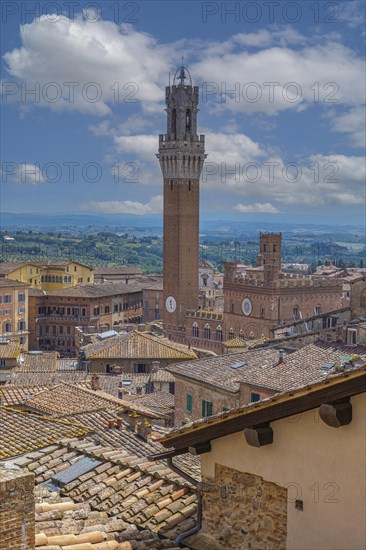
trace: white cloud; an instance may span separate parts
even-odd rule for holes
[[[365,106],[361,106],[353,108],[346,112],[338,115],[334,112],[331,120],[332,122],[332,130],[336,132],[340,132],[349,134],[351,142],[355,147],[366,147],[366,131],[365,126],[366,110]]]
[[[355,105],[362,104],[364,100],[364,61],[350,49],[337,42],[307,46],[297,50],[286,47],[271,47],[250,53],[242,48],[238,52],[233,40],[233,51],[229,53],[210,55],[204,55],[192,68],[192,72],[199,76],[202,86],[203,102],[219,111],[228,110],[233,113],[242,112],[248,113],[261,112],[272,116],[281,111],[291,109],[303,109],[315,103],[320,103],[329,107],[339,104]],[[228,95],[225,90],[233,90],[236,92]]]
[[[113,103],[128,104],[134,101],[142,102],[142,106],[148,108],[162,100],[161,83],[166,81],[171,59],[175,58],[173,45],[161,45],[149,34],[136,31],[129,25],[117,25],[110,21],[100,21],[90,24],[79,16],[72,20],[62,15],[53,23],[47,15],[21,27],[22,47],[8,52],[4,56],[10,75],[23,85],[30,88],[36,83],[39,88],[38,98],[29,101],[35,104],[55,110],[76,110],[96,115],[109,115]]]
[[[156,214],[160,214],[163,210],[163,197],[159,195],[157,196],[153,196],[148,203],[143,203],[135,201],[125,200],[127,201],[101,201],[85,203],[82,207],[85,210],[107,214],[133,214],[137,215]]]
[[[347,0],[346,2],[336,3],[334,4],[337,9],[337,13],[335,14],[335,18],[342,22],[346,22],[349,27],[354,28],[362,25],[364,28],[365,22],[365,6],[363,0]]]
[[[45,183],[47,181],[43,174],[42,169],[38,163],[35,164],[22,162],[4,162],[2,166],[1,174],[3,183],[9,182],[14,183],[36,185]]]
[[[262,213],[277,214],[281,212],[275,207],[269,203],[256,203],[248,205],[246,205],[239,203],[233,207],[233,209],[242,213]]]
[[[292,27],[262,29],[254,33],[238,33],[222,43],[199,39],[190,41],[184,40],[162,44],[149,34],[138,31],[128,25],[118,25],[110,21],[86,22],[79,16],[72,20],[63,16],[52,22],[48,16],[43,16],[21,27],[22,47],[5,53],[4,57],[9,73],[19,84],[31,88],[37,83],[40,87],[38,100],[29,99],[25,102],[55,110],[75,110],[99,116],[110,114],[114,104],[130,107],[130,101],[137,100],[146,114],[153,116],[162,110],[163,88],[169,71],[174,67],[182,49],[193,59],[198,59],[190,67],[196,81],[214,83],[219,87],[215,93],[208,96],[203,88],[204,99],[207,95],[207,107],[234,112],[260,112],[270,115],[289,109],[303,109],[317,101],[331,107],[338,103],[352,106],[363,103],[364,93],[363,83],[364,67],[362,58],[346,47],[333,35],[305,37]],[[134,120],[140,127],[134,129],[128,121],[121,130],[124,135],[141,129],[142,120]],[[231,99],[222,90],[235,88],[239,84],[237,96]],[[9,101],[15,98],[9,95]]]

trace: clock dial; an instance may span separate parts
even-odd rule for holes
[[[173,313],[176,309],[176,301],[174,297],[173,296],[169,296],[166,300],[166,308],[169,313]]]
[[[249,316],[251,314],[252,310],[252,303],[250,299],[249,298],[245,298],[242,302],[242,311],[245,316]]]

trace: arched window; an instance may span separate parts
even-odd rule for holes
[[[230,340],[235,338],[235,334],[233,329],[231,327],[228,334],[229,341]]]
[[[19,320],[19,330],[22,331],[26,330],[26,323],[24,319],[20,319],[22,320]]]
[[[192,326],[192,336],[196,338],[200,337],[199,336],[199,331],[198,324],[195,322]]]
[[[211,332],[210,327],[207,323],[204,328],[204,339],[210,340],[209,339],[211,338]]]
[[[176,110],[175,107],[172,111],[171,126],[171,134],[173,135],[173,139],[176,139],[176,121],[177,117],[176,112]]]
[[[5,321],[3,326],[4,328],[4,332],[11,332],[12,329],[10,321],[6,320],[8,321]]]
[[[52,276],[51,281],[53,284],[55,281],[55,276]]]
[[[222,342],[223,338],[223,332],[221,326],[218,326],[216,329],[216,341]]]
[[[191,129],[191,111],[192,110],[188,109],[186,111],[186,133],[190,133]]]

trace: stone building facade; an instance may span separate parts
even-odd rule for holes
[[[281,234],[271,233],[260,234],[260,252],[257,258],[257,266],[242,271],[236,262],[227,262],[225,266],[223,287],[224,311],[220,312],[209,309],[191,309],[186,312],[184,323],[170,331],[171,340],[184,342],[195,348],[208,349],[219,354],[224,353],[224,342],[238,337],[247,340],[255,340],[262,337],[273,338],[275,328],[305,318],[340,309],[344,305],[342,288],[343,282],[341,278],[328,278],[317,275],[289,274],[281,272]]]
[[[29,289],[27,284],[17,281],[5,278],[0,278],[0,337],[3,339],[19,340],[24,349],[28,350],[28,306],[29,308],[28,293]]]
[[[59,351],[62,355],[75,356],[77,351],[75,333],[77,327],[83,327],[94,326],[100,332],[112,329],[120,329],[128,323],[142,323],[142,282],[128,283],[105,283],[97,285],[80,285],[71,289],[50,292],[31,290],[29,299],[30,349],[35,350],[45,350],[50,349]]]

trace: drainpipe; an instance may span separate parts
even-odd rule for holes
[[[177,536],[174,543],[178,546],[181,546],[182,541],[191,536],[197,533],[201,529],[202,525],[202,496],[200,492],[197,493],[198,500],[197,511],[196,526],[185,532]],[[185,479],[192,484],[197,488],[198,484],[197,480],[196,480],[188,474],[182,470],[173,463],[173,458],[169,457],[167,460],[167,464],[170,469]]]

